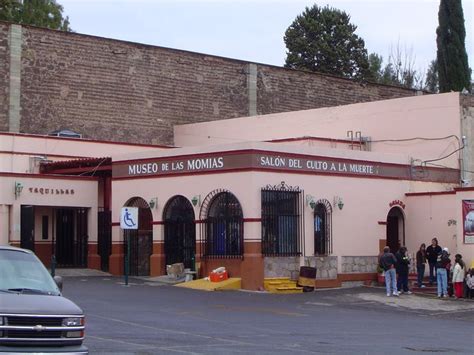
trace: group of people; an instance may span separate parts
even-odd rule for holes
[[[425,272],[425,268],[427,261],[429,266],[429,280],[430,286],[437,282],[437,292],[438,298],[444,298],[449,297],[448,290],[448,283],[450,278],[453,286],[453,293],[456,298],[462,298],[464,294],[470,298],[474,292],[474,269],[466,270],[466,266],[460,254],[456,254],[453,262],[451,261],[448,248],[440,248],[437,238],[433,238],[431,245],[427,247],[423,242],[416,254],[416,263],[418,287],[424,288],[423,279]],[[386,246],[383,253],[379,259],[379,266],[385,271],[385,281],[387,296],[398,296],[403,293],[411,294],[408,285],[409,266],[411,261],[406,249],[403,245],[395,255],[390,252],[390,248]]]

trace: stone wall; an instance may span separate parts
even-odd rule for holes
[[[342,273],[375,273],[377,270],[378,260],[378,256],[342,256],[341,261]]]
[[[172,125],[244,116],[323,107],[415,95],[414,90],[354,81],[337,77],[288,69],[178,50],[108,39],[85,35],[23,26],[21,49],[21,99],[20,132],[43,134],[59,129],[67,128],[82,134],[85,138],[144,143],[173,144]],[[0,22],[0,130],[8,131],[7,103],[9,82],[8,65],[8,42],[9,24]]]
[[[323,257],[315,256],[309,256],[304,258],[305,260],[305,265],[312,267],[316,267],[317,270],[316,279],[337,279],[337,256],[327,256]]]
[[[297,279],[299,275],[300,263],[300,257],[264,257],[264,278],[279,277],[287,277],[291,279]]]
[[[0,23],[0,131],[9,131],[8,107],[9,109],[9,71],[10,69],[9,64],[10,60],[9,59],[10,55],[9,48],[9,27],[5,24]]]

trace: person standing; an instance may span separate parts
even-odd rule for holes
[[[434,237],[430,246],[427,247],[426,252],[426,256],[428,261],[429,267],[429,273],[430,280],[429,282],[431,286],[435,281],[437,276],[436,275],[436,266],[438,257],[441,253],[442,249],[441,248],[438,244],[438,241],[436,237]]]
[[[427,260],[426,255],[426,247],[425,243],[422,243],[416,255],[417,278],[418,287],[422,288],[426,287],[423,284],[423,280],[425,269],[425,265]]]
[[[463,286],[465,274],[465,265],[462,259],[462,255],[460,254],[456,254],[455,257],[455,261],[453,269],[452,281],[454,290],[454,294],[456,298],[462,298],[463,296]]]
[[[442,297],[446,298],[448,297],[447,286],[447,271],[446,266],[451,262],[449,258],[449,252],[448,248],[443,248],[441,254],[438,255],[437,264],[436,263],[437,273],[437,292],[438,298]]]
[[[399,293],[403,293],[412,294],[408,287],[408,282],[409,268],[410,260],[407,254],[407,248],[403,245],[399,250],[396,255],[397,262],[396,266],[396,270],[398,275],[397,280],[397,288]]]
[[[385,281],[387,296],[398,296],[396,276],[396,263],[397,261],[394,255],[390,251],[390,247],[386,246],[383,251],[384,252],[381,256],[379,260],[379,264],[381,268],[385,271]]]

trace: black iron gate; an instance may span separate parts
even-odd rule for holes
[[[146,201],[141,198],[137,197],[129,201],[127,205],[129,207],[138,207],[138,225],[139,229],[135,230],[124,230],[124,245],[125,255],[128,251],[128,244],[130,241],[130,265],[129,276],[150,276],[150,257],[153,252],[153,246],[152,213]]]
[[[332,207],[328,200],[323,199],[316,202],[314,209],[314,255],[328,255],[332,253],[332,239],[331,235],[332,231]]]
[[[304,223],[302,215],[303,210],[302,191],[297,187],[290,187],[283,182],[275,186],[268,185],[261,190],[262,237],[262,253],[267,256],[296,256],[302,254],[304,246]]]
[[[195,219],[194,211],[190,202],[184,196],[175,196],[166,204],[164,211],[164,232],[165,236],[164,245],[166,261],[166,265],[177,263],[184,263],[185,268],[190,268],[194,270],[194,264],[196,248]]]
[[[88,245],[88,233],[87,235],[88,225],[87,214],[88,210],[85,208],[79,208],[69,209],[64,208],[56,210],[56,231],[55,240],[53,240],[56,260],[58,267],[79,267],[83,268],[87,267]]]
[[[21,222],[20,233],[21,233],[20,246],[21,248],[28,249],[34,251],[34,207],[29,205],[21,205],[21,219],[20,224]]]
[[[98,254],[101,259],[101,270],[105,272],[109,272],[109,258],[111,254],[112,244],[112,239],[111,237],[112,233],[111,214],[111,210],[99,210],[98,215]]]

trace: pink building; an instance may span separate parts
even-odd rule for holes
[[[2,171],[11,165],[10,171],[2,172],[3,193],[0,197],[2,213],[3,243],[23,244],[22,215],[27,209],[23,206],[34,206],[34,248],[51,250],[39,252],[45,262],[54,253],[58,259],[58,251],[70,250],[69,257],[86,252],[88,267],[105,267],[114,274],[123,274],[125,240],[130,239],[131,274],[136,275],[162,275],[167,264],[182,262],[188,267],[200,266],[201,277],[217,266],[226,266],[231,275],[241,277],[243,289],[259,289],[265,277],[296,276],[302,264],[318,267],[317,285],[321,287],[339,285],[343,282],[374,279],[378,255],[385,244],[395,249],[404,244],[413,254],[422,242],[428,243],[435,236],[454,253],[460,252],[469,265],[474,258],[474,235],[469,223],[469,211],[474,208],[474,188],[470,182],[473,169],[472,127],[473,113],[458,92],[285,113],[175,126],[175,141],[180,148],[115,144],[39,137],[1,136],[15,141],[2,150]],[[58,206],[75,208],[75,227],[81,220],[88,232],[87,248],[72,243],[65,245],[59,233],[73,227],[67,221],[71,216],[58,214]],[[119,227],[123,207],[138,207],[138,229],[130,231]],[[33,162],[36,155],[56,162],[41,164],[43,174],[22,171]],[[15,196],[12,192],[19,181],[24,189]],[[43,232],[49,228],[51,240],[42,240]],[[50,189],[49,196],[36,192],[36,188]],[[57,185],[70,194],[56,194]],[[43,227],[49,212],[56,215]],[[109,220],[102,211],[111,211]]]

